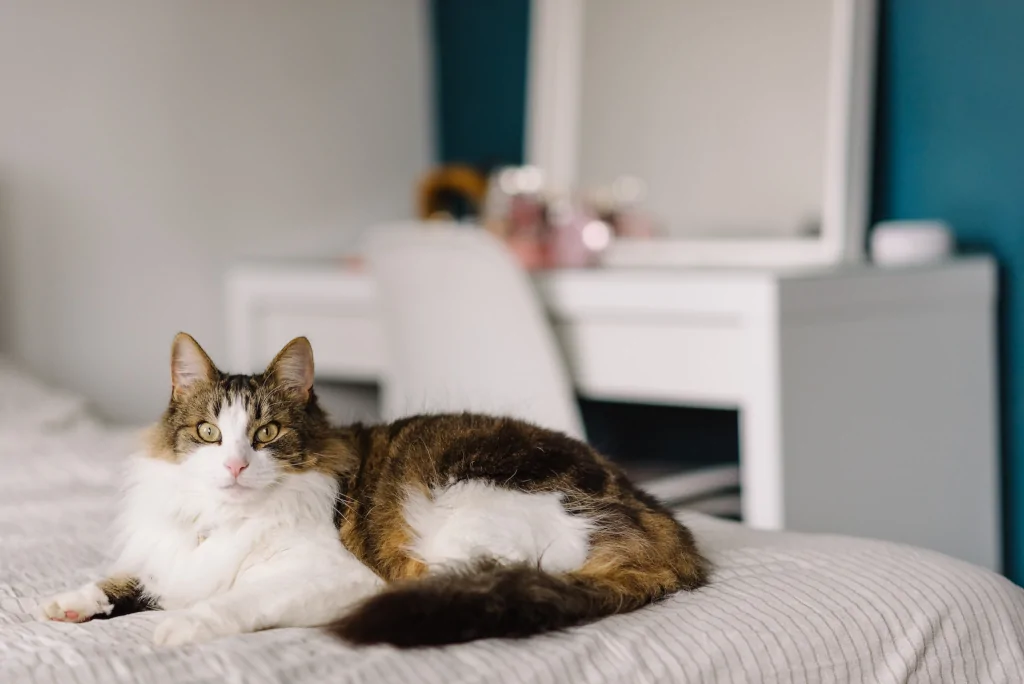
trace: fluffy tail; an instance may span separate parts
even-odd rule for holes
[[[577,574],[553,575],[527,565],[505,566],[488,562],[459,573],[439,574],[395,585],[364,602],[350,615],[330,627],[332,631],[347,641],[357,644],[389,644],[400,647],[430,646],[459,643],[485,638],[520,638],[583,624],[611,614],[633,610],[681,587],[678,577],[666,583],[666,577],[595,577]]]

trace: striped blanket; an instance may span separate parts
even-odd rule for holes
[[[676,596],[647,609],[562,633],[518,642],[489,641],[435,650],[351,649],[316,630],[282,629],[179,648],[155,648],[150,641],[157,614],[142,614],[81,625],[36,622],[32,614],[39,598],[101,575],[108,553],[106,531],[116,504],[116,476],[121,459],[134,447],[135,434],[107,429],[91,420],[77,398],[47,390],[0,362],[0,682],[125,683],[170,682],[290,682],[294,683],[477,682],[541,683],[600,682],[923,682],[1024,682],[1024,592],[997,575],[936,554],[894,544],[843,538],[760,532],[692,513],[681,513],[716,566],[710,586],[694,594]]]

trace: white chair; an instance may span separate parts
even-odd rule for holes
[[[426,412],[470,411],[513,416],[584,439],[582,422],[571,382],[550,324],[529,279],[500,242],[479,228],[433,222],[382,226],[368,234],[365,249],[375,280],[380,318],[389,347],[390,364],[383,382],[382,412],[385,419]]]

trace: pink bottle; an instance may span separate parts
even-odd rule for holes
[[[596,264],[600,254],[608,245],[611,239],[611,227],[597,216],[595,212],[577,198],[569,197],[559,197],[552,202],[547,213],[551,227],[548,246],[549,266],[557,268],[582,268]]]

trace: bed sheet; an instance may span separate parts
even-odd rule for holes
[[[446,648],[404,651],[383,647],[352,649],[315,629],[280,629],[177,648],[157,648],[150,641],[159,614],[149,613],[80,625],[36,622],[33,611],[40,598],[101,576],[110,551],[108,529],[116,506],[118,474],[126,456],[136,448],[136,431],[109,429],[91,418],[79,398],[46,388],[0,360],[0,682],[110,683],[115,682],[287,682],[296,684],[333,682],[543,683],[684,682],[1003,682],[1024,683],[1024,591],[995,574],[934,553],[889,543],[836,537],[760,532],[732,523],[682,512],[715,567],[710,585],[695,593],[678,595],[650,608],[557,634],[520,641],[492,640]]]

